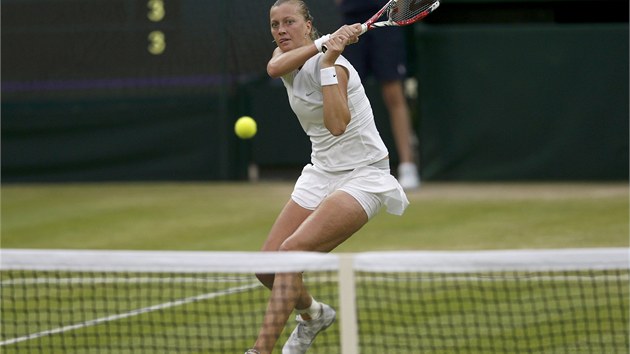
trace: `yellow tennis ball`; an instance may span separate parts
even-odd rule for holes
[[[256,121],[252,118],[248,116],[243,116],[238,119],[235,124],[234,129],[237,136],[242,139],[249,139],[256,135],[257,130],[257,126]]]

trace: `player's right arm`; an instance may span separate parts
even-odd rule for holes
[[[267,72],[270,77],[274,78],[278,78],[287,74],[303,66],[306,61],[319,52],[315,44],[311,42],[311,44],[299,47],[286,52],[283,52],[278,46],[274,51],[267,65]],[[331,37],[340,36],[344,36],[350,39],[348,44],[357,43],[360,32],[361,24],[355,24],[353,25],[344,25],[331,35]]]
[[[318,53],[318,51],[315,45],[311,44],[312,45],[303,46],[284,53],[278,46],[274,51],[270,60],[267,65],[267,72],[270,77],[274,78],[278,78],[287,74],[303,66],[306,61],[314,55]]]

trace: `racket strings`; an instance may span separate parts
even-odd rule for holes
[[[406,21],[414,18],[428,9],[437,1],[435,0],[397,0],[395,5],[388,10],[388,14],[389,20],[393,22],[397,22]]]

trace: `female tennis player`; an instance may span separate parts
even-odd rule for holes
[[[341,54],[346,46],[357,42],[362,29],[360,24],[342,26],[333,34],[319,37],[307,5],[301,0],[277,0],[270,9],[271,32],[277,47],[267,65],[268,74],[274,78],[281,78],[287,90],[290,105],[312,144],[311,163],[304,167],[289,200],[277,218],[262,248],[263,251],[306,251],[329,252],[346,240],[363,226],[384,206],[391,214],[402,215],[409,202],[399,182],[391,175],[387,149],[377,130],[370,103],[355,69]],[[297,326],[283,347],[283,354],[305,353],[318,333],[332,324],[337,316],[334,309],[313,299],[303,285],[301,273],[257,274],[258,279],[272,291],[260,332],[253,348],[245,354],[270,354],[293,310],[297,312]]]

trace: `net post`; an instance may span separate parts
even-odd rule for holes
[[[358,328],[356,307],[354,265],[354,254],[345,253],[347,254],[340,254],[339,263],[339,272],[338,276],[339,290],[340,320],[340,328],[341,354],[358,354]]]

